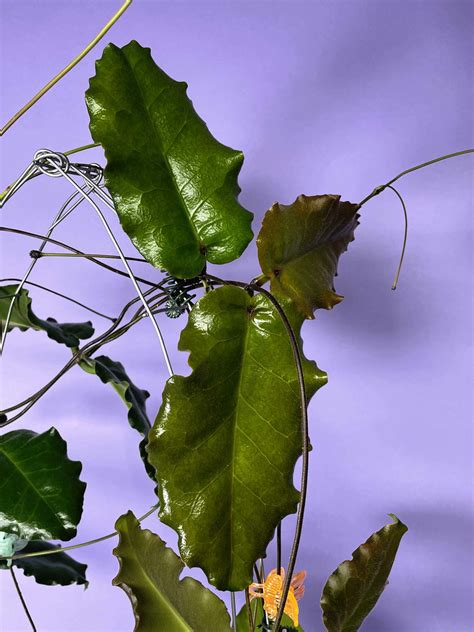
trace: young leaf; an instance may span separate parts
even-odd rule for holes
[[[88,585],[86,574],[87,565],[78,562],[64,552],[48,555],[18,559],[13,561],[13,565],[23,569],[25,575],[34,577],[37,583],[47,585],[60,585],[65,586],[73,584]],[[48,542],[40,541],[31,541],[21,550],[21,554],[36,553],[60,549],[61,548]]]
[[[339,256],[347,249],[348,245],[354,238],[354,231],[358,223],[358,205],[340,201],[340,195],[305,196],[301,194],[291,205],[275,203],[266,214],[257,241],[259,261],[263,272],[271,281],[271,289],[274,294],[291,298],[306,318],[312,319],[314,310],[318,308],[330,309],[344,298],[335,293],[333,280],[336,275]]]
[[[386,585],[401,539],[408,529],[395,515],[391,514],[393,522],[372,535],[366,542],[353,552],[353,559],[342,563],[329,578],[323,590],[321,601],[321,605],[323,612],[323,621],[328,632],[356,632],[364,620],[376,604]]]
[[[154,470],[148,461],[148,457],[146,451],[146,446],[151,425],[146,410],[146,400],[150,395],[148,391],[140,389],[134,385],[120,362],[116,362],[105,356],[99,356],[94,358],[85,357],[80,361],[79,366],[88,373],[97,375],[104,384],[110,383],[128,408],[128,420],[131,427],[138,431],[143,438],[139,446],[140,453],[141,457],[144,462],[145,468],[150,477],[154,480]]]
[[[15,301],[12,311],[8,330],[12,329],[16,327],[23,331],[28,329],[41,330],[45,331],[50,338],[69,347],[76,347],[80,345],[80,340],[89,338],[94,334],[94,329],[90,321],[82,323],[65,323],[61,324],[52,318],[44,320],[37,317],[33,312],[31,308],[31,299],[28,294],[28,290],[22,289]],[[2,330],[6,321],[11,302],[18,285],[6,285],[0,287],[0,324]]]
[[[16,430],[0,436],[0,531],[14,534],[25,540],[46,539],[68,540],[76,536],[76,527],[81,518],[84,492],[86,484],[78,479],[83,465],[79,462],[67,459],[67,445],[54,427],[41,434],[28,430]]]
[[[119,545],[113,550],[120,563],[119,574],[113,579],[113,584],[119,586],[126,592],[132,604],[135,617],[135,632],[155,632],[159,630],[172,632],[230,632],[230,619],[224,604],[218,597],[196,580],[189,577],[178,579],[185,565],[178,556],[155,534],[148,530],[142,530],[134,514],[130,511],[118,519],[116,526],[119,536]]]
[[[301,412],[299,386],[291,346],[282,321],[268,300],[259,294],[252,297],[243,289],[227,286],[208,292],[194,307],[179,342],[179,349],[190,351],[189,363],[193,370],[189,377],[173,376],[164,389],[163,402],[150,435],[148,450],[149,458],[157,473],[161,520],[179,533],[181,556],[188,566],[199,566],[205,571],[211,583],[221,590],[241,590],[251,583],[253,565],[257,558],[262,557],[278,523],[284,516],[296,511],[299,495],[292,482],[294,465],[301,453]],[[314,363],[303,359],[308,398],[326,382],[326,376]],[[296,332],[300,329],[303,319],[289,308],[288,315]]]
[[[202,271],[207,261],[218,264],[226,263],[238,258],[252,238],[251,221],[253,216],[236,201],[240,189],[236,180],[243,161],[243,154],[219,143],[210,133],[206,125],[195,111],[186,93],[187,84],[173,80],[155,64],[148,49],[133,41],[122,48],[109,44],[96,65],[96,73],[85,96],[90,116],[90,127],[93,138],[104,147],[107,160],[105,176],[124,230],[144,257],[155,266],[166,269],[170,274],[180,278],[193,277]]]
[[[261,599],[256,599],[251,602],[252,615],[254,622],[255,632],[261,632],[257,625],[260,625],[264,619],[264,611],[262,601]],[[246,605],[244,604],[236,618],[236,626],[237,632],[251,632],[250,627],[247,609]],[[296,629],[293,623],[289,617],[284,614],[280,625],[279,632],[304,632],[303,628],[299,625]]]

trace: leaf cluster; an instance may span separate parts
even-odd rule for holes
[[[142,436],[139,448],[147,473],[156,481],[160,519],[179,535],[180,558],[154,533],[142,529],[131,511],[117,519],[119,541],[114,553],[121,567],[113,583],[124,590],[132,602],[137,632],[231,631],[231,622],[224,603],[210,590],[190,577],[180,577],[185,567],[199,567],[218,590],[243,591],[253,582],[256,560],[264,558],[280,522],[295,511],[301,524],[305,499],[305,467],[300,491],[293,484],[295,465],[309,445],[306,411],[310,399],[327,381],[326,373],[304,355],[301,327],[319,309],[330,309],[343,299],[334,288],[339,258],[354,238],[360,205],[341,200],[339,195],[298,196],[292,204],[275,203],[266,213],[256,242],[261,270],[256,284],[227,283],[207,273],[207,264],[224,264],[239,258],[253,237],[251,226],[253,214],[240,204],[238,178],[244,155],[215,139],[187,96],[186,84],[174,80],[155,64],[149,50],[132,41],[122,48],[109,44],[98,63],[86,95],[92,138],[104,148],[106,158],[105,179],[123,229],[144,258],[187,288],[201,288],[203,294],[193,307],[180,337],[179,350],[189,353],[190,376],[173,375],[165,384],[161,406],[152,425],[145,406],[150,393],[134,385],[122,363],[95,353],[104,344],[127,332],[144,314],[139,312],[128,324],[120,324],[128,304],[108,332],[79,348],[94,332],[91,323],[65,324],[35,316],[27,290],[14,284],[0,287],[0,321],[4,329],[39,330],[74,350],[67,368],[76,364],[118,392],[127,409],[128,423]],[[28,543],[18,554],[2,556],[42,584],[87,584],[84,567],[49,540],[67,541],[74,537],[81,517],[85,484],[80,480],[81,464],[68,458],[65,442],[53,427],[43,434],[18,429],[0,436],[0,530],[9,537],[13,554],[21,539]],[[355,632],[380,597],[406,527],[396,518],[356,550],[351,561],[343,562],[329,578],[322,595],[323,620],[328,632]],[[235,621],[238,632],[250,631],[250,618],[263,629],[296,630],[291,619],[281,616],[295,562],[299,537],[298,530],[277,620],[269,622],[261,600],[242,609]],[[151,312],[167,310],[172,317],[186,311],[173,292],[159,299],[152,282],[147,294]],[[269,281],[270,293],[260,289]]]

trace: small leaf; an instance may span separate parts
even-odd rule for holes
[[[157,473],[161,520],[179,533],[181,556],[188,566],[198,566],[204,570],[211,583],[221,590],[242,590],[251,583],[253,565],[257,558],[263,557],[279,520],[296,510],[300,493],[293,487],[293,469],[301,451],[301,406],[298,380],[291,346],[282,321],[268,300],[260,294],[251,297],[244,289],[226,286],[207,293],[194,307],[179,342],[179,349],[190,351],[189,363],[193,370],[189,377],[175,376],[168,381],[163,393],[163,402],[151,433],[148,450],[149,458]],[[326,376],[314,363],[303,359],[308,399],[326,382]],[[289,304],[284,306],[297,333],[303,320]]]
[[[78,479],[83,465],[67,458],[66,444],[54,427],[41,434],[28,430],[16,430],[0,436],[0,530],[26,540],[45,539],[69,540],[76,535],[76,527],[81,518],[84,492],[87,485]]]
[[[119,574],[113,579],[113,584],[122,588],[129,597],[133,607],[135,618],[135,632],[156,632],[160,630],[168,632],[230,632],[230,619],[224,604],[217,596],[197,581],[189,577],[178,579],[185,565],[178,556],[155,534],[148,530],[142,530],[134,514],[130,511],[118,519],[116,526],[119,536],[119,545],[113,550],[120,563]]]
[[[287,205],[275,203],[266,214],[257,241],[259,261],[263,272],[271,281],[271,291],[278,296],[285,296],[292,300],[306,318],[312,319],[314,310],[319,308],[330,309],[344,298],[335,293],[333,280],[336,275],[339,256],[347,249],[348,245],[354,238],[354,231],[358,223],[358,205],[340,201],[340,196],[336,195],[304,196],[300,195],[293,204]]]
[[[100,356],[93,358],[84,356],[78,365],[88,373],[97,375],[101,381],[105,384],[109,383],[119,395],[128,409],[128,420],[131,427],[139,432],[143,438],[139,446],[140,453],[141,457],[144,462],[146,470],[149,476],[154,480],[154,468],[149,464],[146,450],[146,446],[148,441],[148,434],[151,428],[151,424],[147,415],[146,408],[146,400],[150,395],[148,391],[140,389],[134,385],[120,362],[116,362],[105,356]]]
[[[393,522],[372,535],[366,542],[353,552],[353,559],[342,563],[329,578],[324,588],[321,599],[321,605],[323,612],[323,621],[328,632],[356,632],[364,620],[376,604],[386,585],[401,539],[408,529],[395,515],[391,514]]]
[[[258,625],[262,623],[264,617],[263,600],[259,599],[254,599],[251,603],[252,614],[255,626],[255,632],[260,632]],[[244,604],[236,618],[236,622],[237,632],[251,632],[246,605]],[[299,625],[296,629],[293,623],[289,617],[284,614],[280,625],[279,632],[304,632],[303,628]]]
[[[50,338],[69,347],[76,347],[80,345],[80,340],[89,338],[94,334],[94,329],[90,321],[82,323],[59,323],[52,318],[44,320],[37,317],[33,312],[31,308],[31,299],[28,294],[28,290],[22,289],[15,300],[8,329],[9,331],[16,327],[23,331],[28,329],[41,330],[45,331]],[[0,322],[2,330],[6,321],[11,302],[18,285],[7,285],[5,286],[0,286]]]
[[[13,564],[19,568],[23,569],[25,575],[34,577],[37,583],[47,585],[60,585],[65,586],[73,584],[88,585],[86,574],[87,565],[78,562],[64,552],[53,554],[14,560]],[[21,554],[25,554],[56,550],[62,548],[49,542],[39,541],[31,541],[21,550]]]
[[[198,116],[186,94],[187,84],[173,80],[155,64],[148,49],[133,41],[122,48],[109,44],[96,65],[96,75],[91,80],[86,99],[91,121],[90,127],[93,138],[104,147],[107,160],[105,177],[124,230],[144,257],[156,267],[163,268],[176,277],[189,278],[200,274],[208,261],[219,265],[238,258],[252,238],[251,221],[253,216],[236,201],[240,189],[236,180],[243,161],[243,154],[223,145],[213,138],[203,120]]]

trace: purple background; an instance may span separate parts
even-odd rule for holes
[[[399,184],[411,217],[408,250],[398,292],[389,291],[403,236],[402,213],[395,195],[388,191],[365,206],[356,239],[342,260],[336,289],[347,297],[333,312],[322,312],[304,328],[305,352],[329,373],[330,382],[311,404],[312,442],[309,504],[298,567],[308,569],[307,592],[301,606],[304,630],[320,632],[319,594],[329,573],[394,512],[410,527],[393,570],[389,587],[363,628],[365,632],[472,632],[472,458],[471,343],[472,156],[465,156],[407,176]],[[204,2],[136,2],[105,39],[123,45],[133,38],[150,47],[157,62],[174,78],[187,80],[195,107],[219,140],[244,151],[246,159],[240,180],[243,204],[256,212],[255,231],[265,210],[276,200],[289,204],[298,194],[335,193],[357,202],[379,184],[414,164],[473,145],[472,107],[473,3],[452,1]],[[139,516],[154,502],[153,488],[137,456],[138,436],[127,426],[125,409],[113,391],[76,368],[16,426],[42,431],[54,424],[68,442],[70,457],[82,460],[88,488],[77,543],[112,530],[115,519],[130,507]],[[87,43],[118,7],[119,2],[33,2],[2,0],[2,124]],[[134,625],[126,594],[110,585],[117,568],[111,541],[76,552],[76,558],[89,564],[90,589],[43,587],[17,573],[40,631],[129,632]],[[19,174],[39,147],[64,150],[89,142],[88,121],[83,95],[103,43],[2,138],[2,189]],[[41,334],[12,332],[2,364],[2,403],[10,406],[43,384],[67,360],[67,351]],[[50,259],[39,262],[32,278],[113,314],[134,294],[130,284],[83,261]],[[154,416],[166,373],[150,324],[145,322],[103,352],[123,362],[137,385],[153,392],[148,411]],[[69,190],[65,183],[43,178],[28,184],[2,210],[2,224],[43,232]],[[92,210],[83,206],[57,232],[57,237],[89,252],[112,251]],[[8,575],[0,572],[0,628],[6,632],[29,630]],[[23,275],[34,240],[2,236],[2,277]],[[35,312],[61,319],[88,320],[87,312],[33,289]],[[253,245],[241,261],[217,272],[246,280],[259,272]],[[175,547],[176,536],[151,517],[145,522]],[[164,321],[172,349],[183,322]],[[186,371],[186,355],[173,353],[176,370]],[[84,161],[103,160],[97,151],[80,155]],[[286,543],[290,539],[293,517],[285,521]]]

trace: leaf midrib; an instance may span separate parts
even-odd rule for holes
[[[387,554],[385,554],[382,562],[380,565],[375,577],[374,577],[372,581],[367,582],[365,577],[363,581],[364,587],[363,593],[373,590],[373,586],[376,584],[379,579],[380,572],[382,569],[385,570],[385,565],[387,561]],[[351,621],[358,613],[358,611],[362,604],[368,598],[364,598],[361,594],[361,596],[358,600],[357,605],[351,610],[346,619],[344,626],[349,625],[355,625]],[[392,533],[389,538],[389,544],[387,549],[391,549],[393,539],[396,535],[396,533]],[[383,587],[381,592],[379,592],[379,597],[383,591]],[[363,573],[366,575],[366,572]],[[390,567],[389,573],[391,569]],[[392,563],[393,566],[393,560]]]
[[[145,579],[149,584],[158,596],[160,600],[164,605],[166,609],[170,611],[172,614],[178,621],[186,632],[193,632],[193,630],[187,622],[176,609],[167,596],[165,592],[164,594],[157,586],[153,580],[145,569],[145,566],[141,562],[138,555],[135,552],[135,558],[141,569]]]
[[[47,501],[40,493],[36,487],[20,468],[16,462],[14,461],[0,444],[0,451],[5,457],[19,473],[25,480],[29,485],[36,493],[38,497],[49,510],[53,514],[54,518],[59,525],[62,530],[66,529],[65,525],[60,521],[55,510],[51,506]],[[30,439],[28,442],[32,441]]]
[[[162,141],[157,131],[144,98],[140,83],[139,82],[135,73],[135,68],[130,61],[126,53],[121,49],[120,49],[124,57],[129,68],[138,92],[148,122],[166,165],[173,186],[185,216],[196,238],[197,245],[199,246],[201,239],[196,227],[193,222],[190,214],[181,192],[179,189],[175,180],[174,173],[169,162],[168,157],[164,149]]]
[[[309,246],[297,255],[290,257],[286,257],[279,263],[275,261],[275,264],[284,266],[289,264],[290,265],[311,254],[317,255],[320,250],[324,248],[330,247],[334,247],[335,243],[349,235],[348,234],[349,225],[345,231],[336,238],[333,236],[323,242],[318,243],[315,245]],[[352,224],[350,227],[352,231]]]

